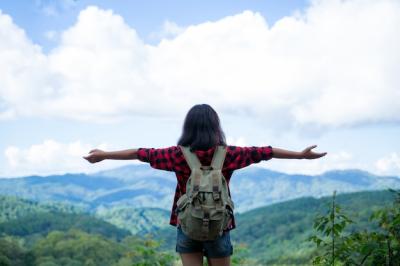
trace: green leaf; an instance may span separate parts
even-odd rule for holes
[[[360,250],[362,254],[366,254],[370,253],[372,249],[370,245],[367,244],[360,247],[362,248]]]
[[[324,233],[326,236],[329,236],[332,231],[332,229],[331,228],[327,228]]]
[[[324,220],[323,222],[319,224],[319,225],[316,229],[317,231],[321,231],[320,232],[325,230],[325,228],[329,221],[328,220]]]
[[[334,224],[333,227],[334,232],[341,232],[341,231],[342,228],[340,224]]]
[[[393,226],[397,226],[400,225],[400,215],[396,217],[395,218],[392,223]]]

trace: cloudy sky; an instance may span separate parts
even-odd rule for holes
[[[132,162],[109,161],[92,166],[80,158],[92,148],[119,149],[142,147],[163,147],[175,145],[181,131],[182,122],[189,108],[198,103],[210,103],[219,114],[230,145],[267,145],[299,151],[310,144],[318,144],[318,150],[330,153],[324,159],[313,161],[272,160],[259,165],[284,172],[314,174],[334,169],[362,169],[376,174],[400,176],[400,0],[240,1],[186,1],[60,0],[0,1],[0,177],[71,172],[91,172]]]

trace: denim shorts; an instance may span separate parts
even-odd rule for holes
[[[178,224],[177,231],[177,237],[176,252],[181,253],[188,253],[203,252],[204,256],[211,258],[220,258],[227,257],[231,256],[233,252],[233,248],[231,243],[229,231],[225,232],[219,237],[213,241],[200,241],[194,240],[185,235],[182,230]]]

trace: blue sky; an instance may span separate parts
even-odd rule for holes
[[[317,161],[298,161],[274,160],[260,165],[284,172],[315,174],[334,169],[358,168],[378,174],[400,176],[400,116],[400,80],[397,74],[400,69],[399,32],[400,5],[399,1],[248,1],[156,1],[6,1],[0,0],[0,84],[0,176],[6,177],[33,174],[47,174],[69,172],[88,172],[117,166],[128,162],[107,162],[97,165],[89,165],[80,158],[91,148],[118,149],[138,147],[161,147],[174,145],[179,135],[185,114],[193,104],[207,102],[219,112],[230,145],[268,145],[295,150],[300,150],[308,145],[317,144],[320,151],[328,151],[328,157]]]
[[[220,1],[213,1],[209,0],[201,1],[158,1],[160,0],[140,1],[135,0],[131,1],[118,0],[98,1],[72,0],[38,0],[26,1],[20,0],[14,1],[0,0],[0,7],[3,12],[12,16],[15,23],[25,30],[30,38],[36,43],[41,45],[45,52],[57,45],[46,37],[46,32],[53,31],[62,31],[74,24],[80,11],[90,5],[94,5],[104,9],[111,9],[116,13],[122,16],[126,22],[137,31],[140,37],[149,42],[154,43],[159,40],[151,37],[152,33],[160,31],[165,21],[172,21],[179,25],[184,26],[202,23],[206,21],[214,21],[226,16],[237,14],[245,10],[252,10],[262,13],[272,23],[286,15],[290,15],[296,10],[301,10],[307,5],[308,1],[296,0],[281,0],[278,5],[275,1],[262,1],[258,0],[242,1],[230,1],[226,0]]]

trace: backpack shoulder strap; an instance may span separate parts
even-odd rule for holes
[[[191,152],[189,147],[179,146],[180,147],[185,159],[191,170],[195,169],[199,169],[202,166],[201,163],[196,155],[192,152]]]
[[[214,169],[222,170],[223,164],[225,160],[226,152],[226,147],[222,146],[217,146],[214,152],[213,158],[211,163],[211,167]]]

